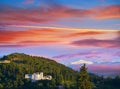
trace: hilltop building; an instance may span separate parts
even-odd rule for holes
[[[39,80],[51,80],[52,78],[53,77],[49,75],[45,76],[44,77],[43,72],[41,72],[39,73],[27,74],[25,74],[25,78],[27,79],[31,79],[33,83],[34,82],[35,82]]]
[[[0,60],[1,65],[3,62],[3,64],[6,63],[10,63],[10,61],[8,60]]]

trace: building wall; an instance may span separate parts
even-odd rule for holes
[[[32,82],[34,82],[38,80],[51,80],[52,78],[52,76],[48,75],[49,76],[45,76],[44,77],[43,72],[40,73],[28,74],[25,75],[25,78],[28,78],[32,80]]]

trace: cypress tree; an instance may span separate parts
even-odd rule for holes
[[[80,70],[77,83],[78,89],[92,89],[93,88],[93,84],[94,83],[90,82],[88,72],[87,74],[87,69],[85,63],[80,69]]]

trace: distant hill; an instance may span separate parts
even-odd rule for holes
[[[36,87],[36,89],[37,89],[37,85],[38,86],[43,88],[44,89],[43,86],[49,86],[49,89],[53,89],[59,85],[67,85],[65,86],[70,87],[75,86],[76,82],[76,77],[78,73],[70,68],[69,68],[62,64],[58,63],[57,62],[47,58],[35,56],[32,56],[21,53],[14,53],[9,55],[2,57],[1,60],[2,61],[10,61],[10,63],[0,63],[0,86],[5,88],[6,89],[15,89],[13,88],[20,89],[31,89],[27,87]],[[46,75],[50,75],[54,78],[50,81],[43,81],[47,83],[46,84],[40,83],[37,84],[39,85],[33,84],[32,86],[32,83],[28,80],[24,78],[25,74],[32,74],[36,72],[42,72]],[[49,85],[46,85],[47,84]]]

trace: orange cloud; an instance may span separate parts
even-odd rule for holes
[[[53,43],[57,42],[51,39],[55,37],[54,36],[53,34],[57,32],[57,31],[50,29],[41,29],[37,30],[33,29],[35,30],[27,30],[19,31],[15,31],[11,30],[13,31],[8,30],[0,31],[0,43],[3,44],[33,44],[31,43],[35,44],[42,43],[40,44],[46,43],[44,44],[49,43]],[[47,36],[49,38],[49,34],[51,38],[49,39],[47,39]],[[46,38],[44,38],[45,36]]]
[[[68,35],[67,37],[71,37],[80,36],[85,36],[94,35],[105,34],[107,32],[99,31],[86,31],[82,32],[78,32],[74,33]]]
[[[20,27],[25,29],[23,30],[5,30],[0,30],[0,44],[2,48],[4,44],[5,45],[7,46],[7,45],[11,46],[12,45],[16,45],[29,46],[40,45],[61,44],[71,46],[71,45],[74,46],[79,47],[77,46],[86,47],[119,47],[120,44],[119,39],[119,35],[118,37],[119,31],[113,30],[103,30],[95,31],[95,29],[91,30],[92,29],[83,29],[71,28],[67,28],[49,27],[32,26],[16,26],[16,29],[18,27],[20,29]],[[79,39],[78,41],[74,41],[75,39]],[[78,38],[78,36],[79,35],[82,37]],[[92,37],[94,39],[89,39]],[[73,37],[74,35],[74,38],[70,38]],[[73,34],[72,35],[72,36],[69,35]]]
[[[17,44],[20,44],[26,46],[38,46],[45,45],[56,44],[57,43],[58,45],[59,41],[50,40],[40,41],[36,41],[30,40],[32,41],[22,41]]]

